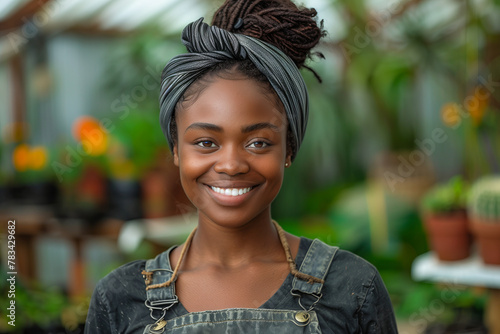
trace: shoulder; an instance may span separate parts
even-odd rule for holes
[[[361,257],[349,251],[341,249],[338,247],[329,245],[317,239],[313,240],[302,237],[302,245],[301,249],[304,256],[310,249],[313,242],[319,243],[324,247],[329,249],[329,252],[316,252],[315,257],[331,256],[333,254],[327,276],[334,275],[339,275],[359,276],[359,275],[372,277],[378,273],[377,269],[370,263]]]
[[[337,247],[328,245],[318,240],[315,243],[321,242],[322,246],[328,248],[328,252],[322,251],[315,254],[315,262],[326,262],[321,257],[329,256],[329,267],[326,272],[323,290],[323,295],[340,297],[341,296],[353,302],[353,308],[360,308],[374,286],[384,286],[377,269],[370,263],[361,257],[349,251],[341,249]],[[309,250],[314,241],[307,238],[304,242]]]
[[[339,331],[348,332],[379,333],[397,333],[396,324],[390,299],[382,279],[375,266],[359,256],[348,251],[322,243],[322,247],[326,247],[327,251],[315,252],[318,263],[325,262],[324,256],[329,256],[329,267],[324,278],[324,282],[321,292],[321,298],[316,308],[322,329],[326,332],[335,332]],[[304,240],[305,248],[311,249],[312,240]]]
[[[143,269],[144,271],[146,260],[137,260],[123,265],[111,272],[99,281],[96,287],[96,291],[100,296],[102,298],[111,299],[112,300],[118,297],[124,298],[128,296],[130,297],[144,291],[145,284],[141,273]]]
[[[103,284],[117,281],[121,281],[125,278],[130,278],[138,276],[142,279],[141,272],[145,267],[146,260],[137,260],[122,265],[112,271],[101,280]]]
[[[349,251],[341,249],[338,249],[332,262],[329,273],[333,273],[347,275],[361,278],[364,277],[369,277],[371,281],[374,276],[378,274],[376,267],[361,257]]]
[[[177,246],[173,246],[167,250],[148,260],[138,260],[127,263],[119,267],[111,272],[99,281],[96,287],[94,294],[104,299],[118,299],[124,301],[145,300],[146,296],[146,289],[145,278],[143,274],[147,264],[150,272],[152,268],[170,268],[169,254]]]
[[[377,293],[380,287],[385,287],[376,267],[361,257],[349,251],[338,249],[332,262],[325,280],[325,289],[336,294],[341,294],[352,300],[356,308],[360,308],[366,301],[372,293]]]

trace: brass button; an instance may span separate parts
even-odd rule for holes
[[[154,334],[158,333],[162,333],[165,331],[165,327],[168,321],[162,320],[153,325],[153,328],[151,328],[150,333]]]
[[[310,318],[310,314],[308,312],[304,311],[300,311],[295,314],[295,318],[298,322],[303,323],[308,322]]]

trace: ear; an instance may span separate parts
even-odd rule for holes
[[[173,147],[173,161],[175,166],[179,167],[179,163],[178,152],[177,143],[175,143]]]
[[[286,167],[290,167],[291,165],[291,154],[287,154],[287,155],[285,159],[285,165]]]

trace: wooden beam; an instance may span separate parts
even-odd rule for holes
[[[19,124],[23,124],[25,119],[25,96],[24,73],[22,61],[22,57],[20,54],[16,54],[11,58],[10,62],[11,74],[11,78],[13,105],[13,118],[14,122]]]
[[[25,23],[23,19],[29,19],[36,13],[45,5],[52,0],[30,0],[24,5],[19,8],[4,19],[0,21],[0,31],[5,31],[12,30],[16,29],[20,27]]]

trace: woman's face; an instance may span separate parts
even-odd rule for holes
[[[200,220],[208,220],[219,225],[229,227],[240,227],[256,219],[270,219],[270,205],[278,193],[282,183],[285,163],[290,161],[286,148],[287,121],[270,92],[254,81],[243,77],[239,79],[227,79],[217,78],[206,87],[193,103],[177,112],[176,120],[177,128],[177,142],[174,148],[174,162],[180,169],[181,182],[187,196],[198,209]]]

